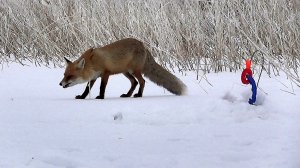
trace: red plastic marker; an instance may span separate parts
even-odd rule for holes
[[[251,69],[251,59],[247,59],[249,60],[246,60],[246,69]]]
[[[252,105],[254,104],[256,100],[257,88],[255,81],[252,76],[251,63],[251,59],[247,59],[249,60],[246,60],[246,67],[243,71],[241,76],[241,80],[243,84],[249,84],[249,82],[252,86],[252,98],[249,99],[248,103]]]

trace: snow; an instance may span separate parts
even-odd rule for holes
[[[39,67],[10,64],[8,68],[6,65],[0,73],[0,106],[0,168],[148,168],[195,168],[199,167],[216,168],[300,168],[300,142],[300,113],[299,109],[300,91],[298,87],[292,88],[285,76],[269,78],[265,73],[260,81],[256,106],[249,105],[247,102],[251,95],[251,89],[249,85],[245,86],[240,83],[240,72],[211,74],[206,75],[207,80],[196,81],[193,72],[185,76],[177,74],[186,84],[190,92],[184,96],[175,96],[164,89],[147,80],[143,98],[118,98],[129,89],[129,81],[121,75],[110,77],[106,92],[106,100],[94,100],[99,91],[99,79],[92,90],[91,98],[84,100],[74,100],[75,95],[83,93],[85,85],[79,85],[64,90],[59,85],[64,69]],[[294,89],[295,95],[289,93]]]

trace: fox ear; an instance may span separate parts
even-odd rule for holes
[[[65,57],[64,58],[65,60],[67,64],[73,63]]]
[[[85,59],[83,58],[78,62],[77,66],[79,69],[83,69],[85,65]]]

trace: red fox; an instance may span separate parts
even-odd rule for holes
[[[91,48],[84,52],[80,58],[73,62],[72,62],[65,58],[67,65],[64,76],[60,84],[64,89],[81,83],[88,82],[86,87],[83,93],[75,97],[77,99],[85,99],[93,85],[98,77],[101,77],[100,94],[95,99],[104,99],[106,86],[110,75],[122,73],[130,80],[131,86],[129,90],[126,94],[122,94],[121,97],[131,97],[137,85],[140,84],[138,92],[134,97],[142,97],[145,84],[145,81],[142,75],[143,74],[156,84],[165,88],[172,93],[178,95],[185,94],[186,86],[182,81],[155,62],[149,51],[144,46],[142,42],[132,38],[126,38],[128,39],[123,39],[99,48]]]

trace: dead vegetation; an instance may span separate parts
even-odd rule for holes
[[[268,73],[276,75],[283,70],[293,82],[300,84],[298,73],[300,62],[300,25],[299,0],[263,0],[259,1],[239,0],[226,1],[206,0],[177,0],[173,1],[161,0],[88,0],[84,1],[78,0],[0,0],[0,63],[15,61],[22,63],[29,61],[39,65],[46,65],[53,64],[60,67],[63,56],[76,57],[89,47],[95,47],[104,45],[125,37],[134,37],[146,43],[160,62],[171,69],[178,69],[183,72],[188,71],[204,72],[235,71],[244,68],[244,60],[252,57],[255,70],[259,72],[261,68]]]

